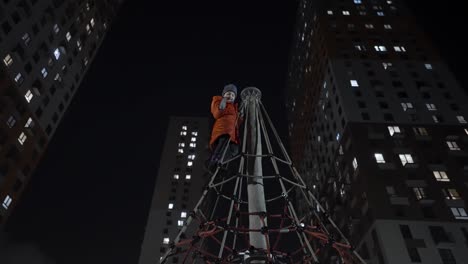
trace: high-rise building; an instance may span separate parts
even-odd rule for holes
[[[209,153],[207,150],[211,131],[209,127],[208,117],[172,117],[170,120],[162,153],[155,187],[152,202],[149,213],[140,255],[139,264],[150,264],[159,263],[160,259],[168,249],[170,244],[185,224],[186,220],[198,201],[210,175],[204,170],[204,163],[208,158]],[[172,263],[182,263],[183,259],[171,258]]]
[[[84,1],[62,0],[22,0],[12,1],[2,0],[0,6],[0,170],[0,227],[5,223],[55,131],[93,59],[122,1],[118,0],[92,0]]]
[[[430,41],[417,25],[413,16],[401,1],[368,0],[314,1],[303,0],[299,4],[296,27],[290,61],[286,102],[288,114],[290,146],[293,158],[300,172],[342,230],[351,240],[368,263],[392,264],[401,263],[465,263],[467,258],[468,224],[467,204],[468,194],[468,98]]]

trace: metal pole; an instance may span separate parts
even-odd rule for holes
[[[261,131],[258,126],[258,103],[261,97],[261,91],[254,87],[248,87],[243,90],[241,94],[241,98],[247,105],[250,114],[245,127],[249,136],[249,154],[255,154],[253,165],[250,161],[248,168],[248,174],[257,177],[249,177],[247,186],[248,202],[248,209],[249,213],[257,213],[266,212],[266,207],[263,182],[262,157],[261,158],[262,152]],[[267,250],[267,242],[264,234],[258,232],[249,232],[250,243],[255,249]],[[262,222],[259,215],[249,215],[249,228],[252,230],[260,230],[263,226]]]

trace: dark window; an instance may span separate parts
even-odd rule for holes
[[[388,104],[385,102],[379,102],[379,104],[380,108],[384,109],[388,109]]]
[[[37,24],[33,24],[32,29],[33,34],[36,35],[38,34],[39,30],[39,28]]]
[[[172,212],[171,211],[167,211],[166,214],[166,216],[171,216],[172,214]]]
[[[53,124],[57,123],[58,119],[59,118],[57,113],[54,113],[53,118],[52,116],[52,121],[55,123]]]
[[[40,106],[35,112],[37,118],[40,118],[43,112],[42,108]]]
[[[408,253],[411,260],[411,262],[421,262],[421,259],[418,251],[417,248],[408,248]]]
[[[442,226],[429,226],[429,230],[434,241],[437,244],[441,242],[450,242],[450,240],[447,234]]]
[[[43,99],[42,102],[43,100],[43,106],[46,107],[48,106],[46,105],[48,105],[50,101],[50,97],[46,95]]]
[[[375,92],[376,96],[377,97],[384,97],[384,93],[381,91],[377,91]]]
[[[361,113],[362,119],[365,120],[370,120],[370,117],[368,113]]]
[[[408,98],[408,96],[406,92],[400,91],[402,92],[398,92],[397,95],[399,98]]]
[[[442,261],[443,264],[456,264],[456,261],[453,255],[451,250],[449,249],[438,249],[440,257],[441,257]]]
[[[394,121],[393,115],[389,113],[384,113],[384,120],[387,121]]]
[[[366,103],[362,101],[358,101],[358,107],[361,108],[366,108]]]
[[[435,215],[433,210],[432,207],[428,206],[422,206],[421,209],[424,217],[427,218],[435,218]]]
[[[31,62],[30,64],[29,62],[25,64],[24,69],[27,74],[29,74],[32,70]]]
[[[23,184],[21,180],[20,179],[16,179],[14,184],[13,186],[13,190],[14,192],[18,192],[21,188]]]
[[[6,36],[9,32],[10,32],[12,28],[10,24],[9,25],[8,21],[6,21],[2,24],[2,28]]]
[[[48,135],[50,135],[52,131],[52,129],[51,125],[48,125],[46,129],[47,136]]]
[[[400,230],[402,234],[403,238],[407,239],[411,239],[413,238],[409,227],[408,225],[400,225]]]

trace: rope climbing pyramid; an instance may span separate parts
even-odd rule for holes
[[[238,155],[225,159],[230,142],[224,147],[222,157],[213,172],[202,195],[168,250],[161,259],[160,263],[284,263],[341,263],[346,264],[365,263],[320,203],[312,191],[308,188],[295,168],[261,100],[261,91],[254,87],[248,87],[241,92],[240,116],[236,119],[242,129],[241,151]],[[295,209],[293,196],[302,195],[309,209],[302,215]]]

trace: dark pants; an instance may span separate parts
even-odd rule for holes
[[[226,161],[232,158],[238,154],[239,150],[239,146],[235,143],[231,141],[230,143],[230,136],[226,134],[221,136],[214,142],[213,147],[213,151],[211,156],[210,163],[211,166],[216,165],[216,163],[220,162],[223,155],[224,153],[224,157],[223,161]],[[227,149],[225,155],[224,152],[225,148],[228,143],[229,143],[228,149]]]

